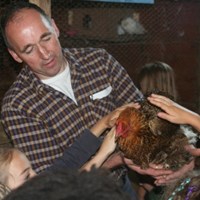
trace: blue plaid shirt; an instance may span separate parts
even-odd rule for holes
[[[77,103],[76,105],[69,97],[47,85],[42,83],[27,66],[22,69],[16,80],[6,94],[3,100],[1,116],[3,125],[6,133],[13,142],[14,146],[22,150],[31,161],[33,168],[36,172],[40,172],[52,164],[54,160],[62,155],[65,149],[67,149],[74,141],[78,137],[83,133],[84,129],[89,128],[95,124],[98,120],[121,105],[141,99],[143,94],[137,89],[125,70],[114,58],[103,49],[86,48],[74,49],[64,49],[64,54],[70,66],[71,80],[72,86]],[[109,95],[95,99],[91,97],[95,94],[107,88],[113,88]]]

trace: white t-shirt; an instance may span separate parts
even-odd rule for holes
[[[67,66],[66,66],[64,71],[53,77],[48,79],[42,80],[43,83],[48,85],[61,92],[66,95],[70,98],[77,104],[71,84],[71,77],[70,72],[69,65],[67,62]]]

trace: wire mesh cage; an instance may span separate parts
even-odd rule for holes
[[[134,3],[117,3],[82,0],[61,1],[53,0],[51,5],[52,7],[52,16],[56,21],[61,33],[60,39],[61,43],[64,47],[100,47],[104,48],[116,58],[127,70],[132,79],[136,82],[137,73],[141,66],[148,62],[152,62],[157,60],[165,62],[169,64],[174,68],[176,76],[178,92],[180,97],[180,102],[186,106],[193,109],[199,106],[198,100],[199,92],[197,70],[198,72],[198,54],[199,28],[200,2],[191,0],[161,0],[154,1],[154,4]]]

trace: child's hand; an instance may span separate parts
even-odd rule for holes
[[[103,118],[101,119],[104,120],[105,125],[106,123],[107,128],[111,128],[115,125],[116,121],[118,118],[121,112],[128,107],[133,107],[138,108],[140,107],[139,103],[131,103],[124,105],[114,110],[114,111],[107,115]]]
[[[116,109],[112,112],[105,116],[101,119],[90,129],[93,134],[98,137],[103,133],[106,129],[111,128],[115,125],[116,121],[118,118],[120,114],[124,109],[128,107],[133,107],[138,108],[141,106],[137,103],[131,103],[127,104]]]
[[[164,112],[160,112],[159,111],[158,116],[173,123],[180,124],[190,124],[190,119],[196,116],[197,114],[185,108],[173,101],[166,97],[160,95],[152,94],[148,99],[151,103],[161,108]]]
[[[108,155],[109,155],[115,150],[116,146],[115,138],[116,130],[114,126],[105,137],[103,142],[100,148],[100,150],[103,154]]]
[[[112,128],[110,132],[108,133],[104,139],[104,140],[99,150],[91,160],[87,162],[84,166],[82,166],[81,170],[85,170],[89,171],[93,165],[94,166],[97,168],[98,168],[103,164],[110,154],[114,151],[116,147],[115,138],[115,128]]]

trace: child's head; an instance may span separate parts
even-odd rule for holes
[[[149,63],[143,66],[140,71],[138,77],[138,82],[139,88],[142,92],[143,94],[147,94],[155,90],[165,92],[174,97],[175,101],[177,96],[175,82],[174,72],[172,68],[168,65],[166,63],[160,62],[155,62],[153,63]]]
[[[27,180],[35,175],[35,173],[32,168],[30,163],[26,156],[20,151],[14,148],[0,148],[0,183],[6,186],[11,190],[16,188],[22,184]]]
[[[105,169],[100,168],[96,169],[94,168],[89,171],[66,170],[62,169],[49,171],[36,176],[19,187],[15,190],[10,193],[5,199],[8,200],[43,200],[65,200],[73,199],[90,200],[108,200],[112,199],[117,200],[126,200],[130,199],[128,195],[121,188],[119,182],[116,182],[115,177],[111,176],[110,172]]]

